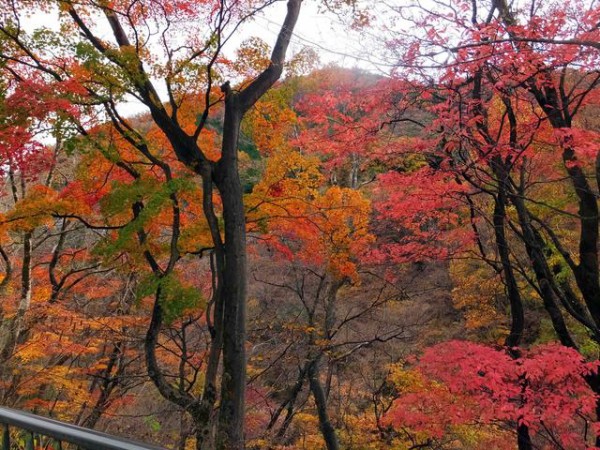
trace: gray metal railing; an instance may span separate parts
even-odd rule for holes
[[[69,443],[81,448],[91,450],[166,450],[162,447],[154,446],[112,436],[111,435],[28,413],[7,408],[0,407],[0,424],[2,424],[2,450],[20,449],[31,450],[40,448],[50,450],[63,450],[63,443]],[[22,438],[11,441],[11,427],[24,431]]]

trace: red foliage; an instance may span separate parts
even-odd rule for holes
[[[317,74],[320,84],[317,92],[308,92],[296,106],[302,118],[301,122],[305,129],[294,142],[305,151],[322,155],[326,160],[326,168],[331,169],[342,166],[354,158],[369,157],[372,163],[374,159],[374,150],[382,144],[378,132],[387,111],[389,90],[388,80],[377,81],[372,75],[358,71],[330,70],[321,71]]]
[[[419,383],[407,387],[395,402],[386,419],[389,424],[409,428],[417,432],[424,432],[435,438],[441,438],[454,425],[495,425],[502,422],[514,427],[517,423],[528,425],[531,434],[549,433],[567,449],[586,448],[583,422],[589,424],[595,416],[596,396],[585,381],[585,377],[598,371],[598,362],[587,363],[577,351],[557,344],[542,345],[527,351],[522,350],[519,357],[512,357],[506,349],[461,341],[451,341],[428,348],[413,368],[422,378]]]
[[[462,205],[461,194],[465,189],[464,185],[460,185],[446,173],[426,167],[406,174],[391,172],[379,176],[378,196],[379,200],[376,205],[380,220],[387,220],[395,230],[394,238],[389,242],[384,242],[373,254],[376,260],[389,259],[395,262],[403,262],[420,260],[445,259],[455,254],[471,243],[473,237],[470,229],[462,225],[460,209]]]
[[[30,179],[42,172],[48,170],[53,161],[48,148],[42,143],[44,138],[48,138],[48,128],[55,123],[59,117],[74,117],[78,116],[78,111],[66,97],[76,88],[66,83],[46,83],[37,75],[20,81],[16,86],[9,89],[0,109],[0,172],[11,171],[21,173],[26,179]]]

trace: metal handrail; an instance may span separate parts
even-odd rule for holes
[[[166,450],[162,447],[146,444],[127,439],[115,437],[105,433],[93,430],[24,412],[7,408],[0,407],[0,424],[4,424],[4,430],[2,440],[2,450],[10,450],[9,426],[16,427],[30,432],[49,437],[59,442],[67,442],[89,450]]]

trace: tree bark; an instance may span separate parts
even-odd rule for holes
[[[504,175],[500,172],[500,177],[498,191],[495,201],[494,215],[493,220],[495,238],[502,267],[502,272],[510,304],[511,324],[510,332],[505,341],[505,345],[509,347],[515,347],[519,345],[522,339],[524,330],[524,310],[522,300],[510,259],[509,249],[505,231],[506,201],[506,192]]]
[[[525,247],[537,280],[540,294],[545,308],[551,319],[553,327],[563,345],[576,349],[577,346],[570,334],[559,307],[556,301],[551,282],[552,274],[543,253],[543,243],[538,239],[539,235],[533,229],[528,212],[523,200],[522,196],[518,193],[510,196],[512,202],[516,207],[520,225],[523,233]]]
[[[33,234],[31,231],[23,232],[23,257],[21,271],[21,290],[19,302],[16,314],[13,318],[3,320],[0,326],[0,355],[1,359],[6,360],[11,356],[22,332],[26,314],[30,308],[32,291],[32,238]]]
[[[223,370],[221,386],[221,399],[219,415],[219,425],[217,435],[217,448],[231,450],[244,448],[244,406],[246,375],[246,308],[247,274],[245,215],[243,201],[243,191],[238,171],[237,147],[241,120],[243,116],[237,95],[232,93],[225,85],[226,102],[221,160],[217,164],[215,170],[215,183],[220,193],[223,206],[225,264],[222,283],[223,319]]]
[[[247,281],[246,233],[245,213],[243,202],[243,191],[238,170],[238,142],[241,122],[245,113],[268,91],[281,76],[288,46],[300,12],[301,0],[288,0],[287,13],[272,52],[270,65],[251,83],[239,93],[234,93],[227,82],[222,87],[225,97],[225,111],[221,159],[214,165],[214,182],[221,196],[223,206],[224,238],[224,268],[222,282],[223,320],[223,371],[221,383],[221,399],[216,443],[219,450],[235,450],[244,448],[244,416],[246,373],[246,303]]]
[[[517,426],[518,450],[532,450],[533,446],[529,432],[529,428],[525,425],[521,424]]]
[[[319,378],[319,370],[318,370],[320,359],[320,357],[310,365],[308,374],[310,387],[315,403],[317,410],[321,432],[326,444],[327,450],[339,450],[339,445],[334,427],[332,426],[327,409],[327,401],[324,389]]]
[[[596,325],[600,327],[600,279],[598,250],[600,217],[597,197],[591,186],[585,173],[578,161],[573,144],[573,138],[567,134],[562,141],[562,157],[565,169],[569,177],[578,201],[580,226],[579,247],[579,263],[574,271],[575,280],[584,299],[587,307]],[[541,63],[540,69],[536,75],[528,78],[524,83],[524,87],[535,97],[536,101],[545,113],[551,126],[557,130],[570,129],[572,125],[573,113],[569,108],[570,104],[569,99],[563,99],[559,93],[552,76],[558,70]],[[499,11],[501,19],[508,27],[516,23],[515,17],[506,0],[494,0],[494,5]],[[530,44],[519,40],[514,31],[508,32],[518,45],[529,48]]]

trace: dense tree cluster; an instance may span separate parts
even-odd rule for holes
[[[511,3],[501,0],[387,3],[371,10],[355,0],[319,2],[319,8],[350,18],[354,29],[379,37],[379,51],[393,69],[384,75],[317,64],[312,48],[291,55],[288,49],[303,1],[290,0],[274,43],[252,37],[243,41],[245,25],[278,2],[203,0],[0,0],[0,183],[0,404],[178,449],[383,449],[518,448],[579,449],[600,448],[600,272],[599,257],[600,121],[600,7],[585,0]],[[30,13],[53,19],[50,27],[33,26]],[[127,113],[131,104],[142,105],[143,113]]]

